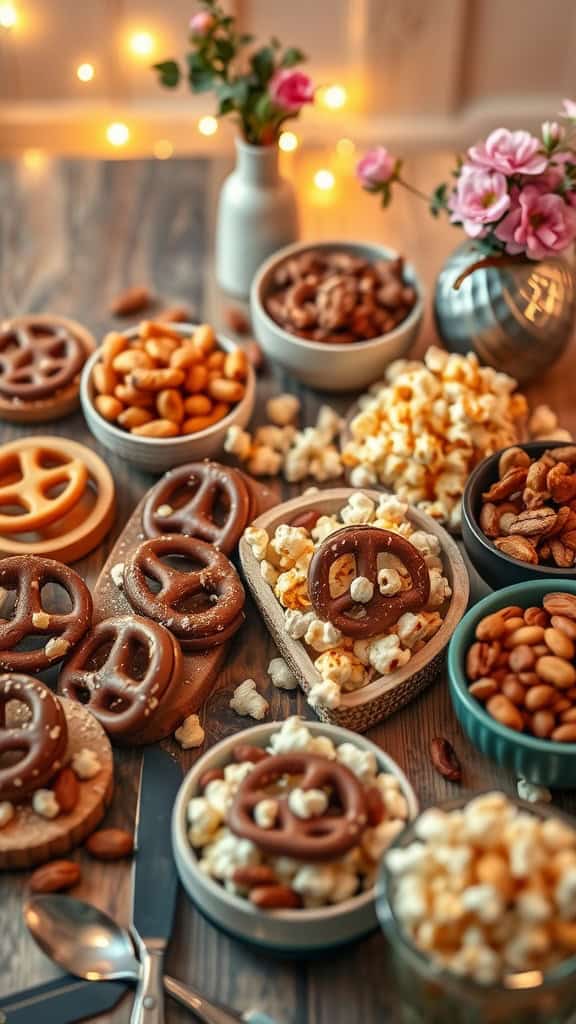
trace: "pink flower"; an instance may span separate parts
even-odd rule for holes
[[[563,101],[563,111],[560,112],[560,116],[567,117],[567,118],[576,120],[576,102],[566,98]]]
[[[191,34],[197,38],[202,38],[208,35],[215,23],[215,18],[209,11],[203,10],[194,14],[190,20],[189,26]]]
[[[356,169],[356,175],[364,188],[373,189],[379,185],[391,181],[394,175],[396,160],[385,147],[380,146],[368,152],[358,163]]]
[[[540,174],[546,169],[547,159],[545,155],[538,153],[541,143],[536,137],[525,131],[519,131],[511,132],[506,129],[497,129],[490,134],[485,141],[479,143],[468,150],[468,155],[473,164],[508,175],[517,173],[528,174]]]
[[[495,230],[496,238],[505,243],[506,251],[511,254],[525,253],[530,259],[539,260],[552,254],[562,252],[571,244],[576,236],[576,212],[566,205],[561,196],[554,194],[542,194],[538,188],[530,185],[520,190],[517,203]]]
[[[506,212],[510,205],[506,179],[503,174],[473,167],[465,164],[461,169],[456,188],[448,202],[452,222],[462,223],[465,231],[472,238],[482,238],[487,232],[487,225],[500,219]]]
[[[310,78],[300,70],[288,69],[280,69],[273,75],[268,87],[270,97],[275,104],[282,109],[289,112],[297,112],[305,103],[314,103],[314,89]]]

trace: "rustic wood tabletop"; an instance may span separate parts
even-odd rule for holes
[[[12,160],[0,164],[0,316],[48,311],[77,318],[100,338],[113,325],[108,313],[111,299],[126,285],[148,283],[164,304],[187,303],[203,318],[221,325],[226,304],[212,282],[212,242],[216,190],[227,168],[225,160],[189,160],[108,162],[55,160],[34,169]],[[167,964],[170,973],[240,1011],[255,1006],[271,1013],[280,1024],[373,1024],[401,1019],[385,943],[380,933],[322,959],[300,962],[270,959],[214,929],[181,893]],[[410,777],[422,806],[451,797],[496,786],[515,793],[515,780],[499,771],[467,743],[453,714],[443,676],[420,698],[368,734],[395,759]],[[386,215],[378,216],[373,201],[350,182],[341,196],[314,202],[307,188],[313,155],[305,154],[289,166],[301,192],[303,237],[379,240],[407,254],[417,266],[430,295],[434,278],[458,237],[448,225],[431,221],[422,207],[403,194]],[[235,640],[216,688],[201,713],[209,744],[247,725],[227,707],[233,688],[250,675],[271,704],[270,719],[294,713],[314,717],[301,695],[275,690],[268,681],[265,667],[276,652],[253,606],[249,602],[247,623]],[[4,874],[0,880],[0,995],[51,979],[58,973],[34,945],[23,924],[20,910],[27,874]],[[153,478],[98,446],[79,412],[47,427],[0,426],[1,441],[33,432],[60,434],[79,440],[100,452],[114,474],[119,510],[108,540],[75,567],[92,585],[114,540]],[[102,907],[124,924],[129,920],[130,865],[98,865],[78,853],[85,869],[82,883],[75,894]],[[561,424],[576,433],[574,391],[575,349],[574,344],[555,368],[527,391],[531,403],[545,401],[557,411]],[[135,812],[139,751],[116,753],[116,794],[106,823],[131,828]],[[265,397],[280,390],[297,391],[303,402],[302,422],[311,423],[323,399],[343,412],[355,396],[333,398],[305,391],[280,372],[269,371],[259,379],[256,422],[263,422]],[[451,738],[464,765],[463,786],[455,787],[436,774],[429,761],[429,740],[437,734]],[[450,154],[437,152],[411,159],[408,177],[424,190],[445,173]],[[132,1000],[126,997],[113,1013],[97,1019],[104,1024],[127,1024]],[[185,1024],[189,1013],[169,1002],[166,1009],[167,1024]],[[435,340],[429,309],[417,352]],[[186,770],[200,754],[171,744]],[[557,792],[554,802],[567,809],[576,809],[575,797]],[[292,496],[296,490],[272,481],[277,495]]]

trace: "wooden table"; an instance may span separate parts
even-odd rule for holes
[[[148,282],[165,303],[188,301],[204,318],[221,321],[224,306],[211,282],[214,200],[225,167],[217,160],[108,162],[56,161],[33,171],[11,161],[0,165],[0,315],[46,310],[78,318],[100,337],[112,325],[106,311],[113,296],[126,285]],[[388,967],[386,946],[380,933],[326,958],[300,963],[272,960],[223,935],[202,918],[181,893],[168,962],[170,973],[239,1010],[255,1005],[273,1014],[281,1024],[378,1024],[399,1019],[399,1009]],[[497,786],[515,793],[514,779],[498,771],[466,742],[452,712],[445,682],[442,678],[415,702],[369,734],[396,759],[409,776],[423,806],[444,798]],[[348,181],[335,202],[316,205],[307,197],[307,183],[320,158],[308,153],[293,168],[301,185],[305,237],[344,237],[381,240],[411,255],[428,288],[458,236],[447,224],[432,222],[414,199],[401,193],[389,213],[380,215],[373,200]],[[208,744],[247,725],[227,708],[231,692],[245,677],[253,676],[272,704],[270,717],[281,718],[296,712],[313,718],[302,697],[272,689],[265,668],[275,652],[252,606],[248,608],[248,622],[233,646],[217,688],[202,713]],[[3,876],[0,881],[0,993],[5,994],[48,979],[57,973],[28,936],[19,912],[26,875]],[[75,567],[92,583],[114,538],[152,479],[98,446],[79,413],[51,426],[49,432],[72,436],[101,452],[116,477],[118,512],[114,532],[99,549]],[[75,894],[104,908],[126,925],[130,901],[129,865],[97,866],[80,854],[85,878]],[[576,355],[573,347],[547,377],[528,391],[531,402],[547,401],[559,412],[561,423],[576,432],[576,406],[572,393]],[[133,824],[139,752],[123,752],[116,755],[116,796],[106,822],[130,828]],[[464,764],[464,787],[449,785],[432,770],[428,754],[429,739],[436,734],[452,738]],[[260,379],[257,422],[264,421],[264,397],[277,390],[297,391],[303,401],[303,424],[312,423],[322,396],[304,391],[283,374],[277,372]],[[406,177],[428,190],[446,174],[450,154],[428,153],[406,167]],[[112,1015],[97,1019],[113,1024],[129,1022],[130,1001],[127,997]],[[167,1024],[182,1024],[191,1019],[186,1011],[168,1003]],[[428,315],[418,347],[419,353],[435,338]],[[21,429],[2,424],[2,440],[21,435]],[[194,751],[179,755],[186,770],[200,754]],[[557,794],[558,805],[575,808],[575,798]],[[343,412],[352,396],[329,401]],[[294,491],[275,482],[279,494],[290,495]]]

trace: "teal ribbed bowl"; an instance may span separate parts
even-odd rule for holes
[[[539,581],[521,583],[496,591],[473,606],[459,623],[451,639],[448,650],[448,668],[450,693],[455,713],[470,741],[484,754],[501,765],[532,782],[559,788],[576,788],[576,744],[562,744],[520,733],[503,726],[488,714],[480,703],[469,692],[465,669],[465,658],[468,649],[474,641],[476,625],[484,617],[510,604],[527,607],[541,604],[544,595],[551,592],[564,592],[576,595],[576,582],[543,579]]]

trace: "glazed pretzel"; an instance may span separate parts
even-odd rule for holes
[[[80,340],[62,324],[30,325],[8,326],[0,335],[0,393],[10,398],[32,400],[46,397],[72,382],[80,371],[86,357],[86,352]]]
[[[233,636],[243,621],[244,589],[234,568],[225,555],[197,538],[177,534],[151,539],[142,543],[125,563],[124,574],[124,591],[131,604],[140,614],[148,616],[165,626],[179,639],[185,649],[198,650],[221,644]],[[161,558],[173,555],[183,556],[202,565],[198,570],[182,571],[165,564]],[[196,610],[179,610],[183,601],[204,594],[210,602],[207,607]],[[160,590],[155,592],[149,587],[149,578],[160,584]]]
[[[66,661],[59,675],[59,690],[63,696],[86,705],[111,736],[128,738],[142,729],[146,725],[150,715],[162,704],[173,681],[181,679],[182,657],[179,645],[170,633],[159,624],[137,616],[125,616],[106,619],[96,624]],[[147,651],[147,659],[143,674],[136,675],[135,659],[139,647]],[[109,649],[103,662],[94,668],[90,664],[104,647]]]
[[[40,682],[22,674],[1,674],[0,679],[0,755],[23,754],[15,763],[1,763],[0,768],[0,800],[20,800],[41,787],[58,771],[57,763],[66,753],[68,735],[66,719],[61,704],[48,688]],[[19,704],[25,705],[29,712],[29,719],[18,721],[16,714],[7,722],[6,708],[9,703],[17,708]]]
[[[330,535],[315,552],[309,567],[309,593],[314,610],[321,619],[332,622],[343,634],[359,639],[376,636],[393,624],[406,612],[421,609],[428,601],[430,589],[429,573],[424,558],[415,546],[400,535],[380,528],[362,525],[346,527]],[[330,570],[335,561],[345,554],[354,555],[356,562],[356,576],[364,576],[374,584],[373,600],[363,605],[354,602],[349,590],[337,597],[333,597],[330,590]],[[378,556],[382,553],[392,553],[405,565],[411,577],[411,587],[391,596],[382,595],[378,587]],[[351,614],[361,609],[365,611],[364,617]]]
[[[78,458],[70,458],[66,441],[55,442],[51,447],[27,445],[16,451],[10,450],[0,453],[0,479],[17,472],[20,478],[11,483],[0,486],[0,506],[16,505],[27,510],[17,515],[0,513],[0,534],[24,533],[38,530],[60,518],[73,508],[83,495],[88,482],[88,471],[84,463]],[[70,461],[50,468],[43,467],[40,460],[42,455],[59,457],[66,454]],[[61,483],[66,483],[65,488],[55,497],[48,496],[46,492]]]
[[[38,672],[61,659],[50,659],[43,647],[32,650],[15,650],[27,638],[40,635],[48,638],[61,637],[71,648],[79,641],[89,625],[92,613],[92,598],[82,579],[69,567],[53,560],[31,555],[19,555],[0,560],[0,587],[10,590],[16,590],[16,601],[11,619],[3,618],[0,607],[0,669],[27,672]],[[58,584],[67,592],[72,604],[71,611],[59,613],[45,613],[42,607],[41,588],[48,583]],[[48,624],[43,625],[33,618],[40,616],[42,621],[45,614],[50,618]]]
[[[308,861],[327,860],[341,856],[357,843],[367,820],[365,795],[360,782],[350,770],[341,764],[313,754],[294,752],[286,754],[267,757],[256,764],[240,785],[227,815],[227,823],[233,833],[253,842],[259,849],[276,856],[287,856]],[[269,787],[284,775],[302,775],[297,787],[304,790],[330,788],[331,798],[337,797],[341,813],[328,813],[308,819],[299,818],[291,811],[288,802],[288,794],[273,794],[278,804],[278,813],[275,825],[272,829],[261,829],[254,820],[253,813],[256,804],[270,796]]]
[[[239,539],[249,519],[251,501],[247,485],[238,471],[212,462],[201,462],[185,465],[171,471],[150,491],[143,510],[143,524],[147,537],[153,537],[170,533],[180,533],[192,536],[211,543],[225,553],[229,553]],[[165,505],[171,506],[172,497],[183,487],[190,488],[191,495],[189,499],[177,507],[167,516],[158,515],[158,509]],[[224,499],[228,510],[223,524],[215,523],[214,514],[218,499]]]

